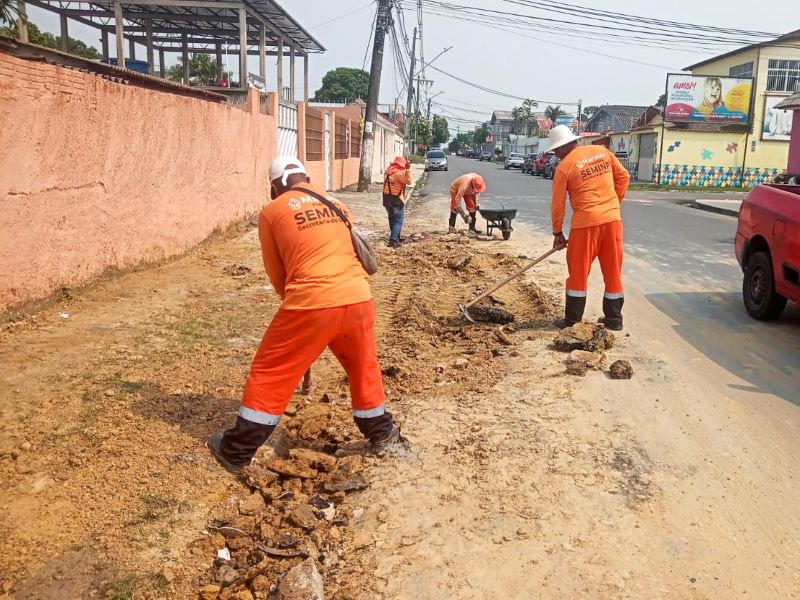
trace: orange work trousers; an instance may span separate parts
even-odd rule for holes
[[[468,195],[464,195],[463,198],[466,208],[468,212],[475,212],[477,208],[476,198],[474,194],[470,194]],[[451,191],[451,201],[450,208],[451,212],[458,212],[458,204],[459,204],[456,200],[456,192]]]
[[[374,303],[369,301],[338,307],[304,310],[289,310],[279,309],[266,331],[253,361],[246,384],[239,415],[246,420],[267,425],[277,424],[292,396],[298,382],[322,352],[329,347],[346,372],[349,382],[354,417],[367,418],[384,415],[384,392],[376,348],[374,329]]]
[[[573,229],[570,232],[567,249],[567,261],[569,276],[566,282],[566,296],[586,297],[588,278],[593,261],[598,257],[605,284],[605,298],[610,299],[624,298],[621,272],[623,259],[623,223],[618,220],[600,225]]]

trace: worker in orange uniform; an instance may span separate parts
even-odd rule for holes
[[[459,213],[469,225],[469,233],[473,235],[477,235],[476,224],[476,214],[478,207],[478,195],[486,190],[486,185],[482,177],[476,173],[468,173],[457,178],[451,183],[450,190],[451,201],[450,205],[449,232],[455,232],[456,219]],[[461,200],[467,206],[465,211]]]
[[[269,171],[272,200],[259,214],[259,232],[263,261],[270,280],[282,303],[265,333],[252,364],[234,428],[210,435],[207,444],[213,455],[229,471],[237,473],[250,462],[257,450],[271,435],[284,412],[299,380],[325,348],[330,348],[345,370],[349,381],[354,419],[361,433],[370,440],[372,451],[379,452],[400,439],[400,433],[384,403],[384,391],[377,356],[374,329],[374,307],[368,277],[354,250],[349,230],[344,221],[314,195],[325,197],[350,218],[348,207],[311,184],[303,164],[295,157],[278,157],[271,165]]]
[[[621,272],[623,257],[623,229],[620,206],[628,187],[630,175],[616,157],[606,147],[594,145],[578,146],[576,137],[566,125],[558,125],[549,132],[550,148],[560,160],[554,174],[551,208],[554,248],[567,247],[567,261],[569,276],[566,282],[566,296],[565,317],[556,321],[556,327],[564,328],[582,320],[586,302],[588,277],[593,261],[598,257],[605,284],[603,303],[604,316],[599,321],[609,329],[617,331],[623,328],[622,308],[624,300]],[[568,242],[562,231],[567,193],[573,213]]]
[[[390,236],[387,246],[392,247],[398,247],[401,243],[400,236],[404,220],[404,212],[406,200],[405,192],[407,187],[412,181],[410,163],[406,158],[399,156],[394,159],[385,172],[383,190],[383,204],[387,212],[390,230]]]

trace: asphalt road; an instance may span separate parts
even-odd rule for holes
[[[633,283],[643,297],[664,314],[682,337],[716,363],[747,382],[749,386],[731,383],[732,388],[755,393],[770,393],[800,405],[800,306],[790,304],[781,319],[773,323],[756,322],[745,313],[741,299],[742,274],[734,256],[735,218],[702,211],[680,204],[702,193],[630,192],[623,205],[626,262],[623,273],[626,282]],[[551,181],[478,160],[449,157],[449,172],[431,172],[424,194],[449,195],[449,182],[460,174],[473,171],[483,175],[488,191],[481,195],[480,206],[518,208],[517,219],[544,233],[551,233],[549,206]],[[628,303],[638,301],[628,293]],[[478,228],[485,225],[479,218]]]

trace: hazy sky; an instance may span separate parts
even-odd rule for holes
[[[544,24],[536,31],[516,29],[513,18],[505,26],[508,30],[423,13],[424,55],[428,61],[446,47],[454,47],[435,62],[435,66],[462,79],[517,96],[529,97],[549,103],[575,103],[581,98],[584,105],[654,103],[663,91],[665,74],[735,47],[729,46],[711,50],[670,48],[667,44],[651,47],[597,40],[582,33],[580,37],[570,35],[570,16],[542,12],[504,0],[449,0],[454,4],[504,11],[523,12],[557,19],[552,23],[560,32]],[[310,57],[310,88],[313,95],[326,71],[337,66],[362,67],[375,11],[375,3],[364,0],[279,0],[280,4],[327,48],[326,53]],[[593,5],[585,0],[571,1],[598,10],[607,10],[703,25],[781,33],[800,28],[800,20],[791,23],[790,0],[761,0],[757,5],[748,0],[729,0],[725,3],[690,0],[650,3],[615,0],[597,0]],[[465,119],[486,120],[493,109],[509,110],[521,102],[473,88],[429,69],[426,76],[434,81],[429,94],[443,92],[435,101],[449,106],[434,106],[434,113],[446,111]],[[386,43],[380,101],[387,104],[399,96],[405,105],[402,79],[394,64],[391,40]],[[30,7],[31,21],[57,34],[57,16]],[[70,34],[100,48],[96,30],[72,24]],[[417,21],[416,11],[405,10],[405,21],[409,36]],[[250,57],[250,71],[258,72],[257,57]],[[298,86],[302,86],[302,62],[298,61]],[[274,63],[270,61],[270,74],[274,79]],[[137,58],[144,57],[144,49],[139,47]],[[451,130],[456,131],[456,122],[451,121]],[[237,59],[230,57],[232,68]]]

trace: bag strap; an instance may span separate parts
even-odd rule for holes
[[[325,197],[309,189],[297,186],[293,186],[290,190],[304,192],[315,198],[324,204],[334,212],[344,223],[352,231],[352,226],[346,215],[341,210]]]

